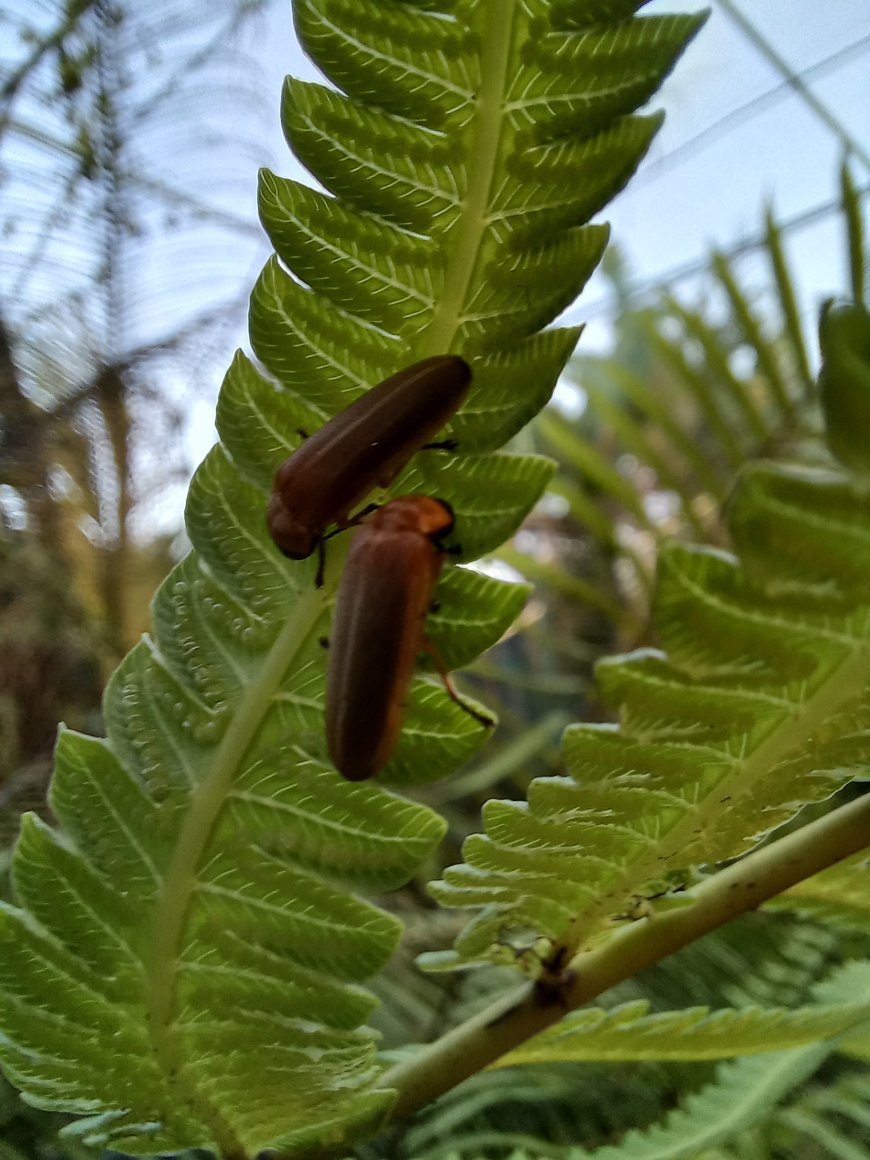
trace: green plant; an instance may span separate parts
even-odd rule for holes
[[[388,962],[401,933],[398,918],[353,893],[395,891],[415,874],[445,828],[433,810],[386,787],[425,787],[477,749],[482,734],[425,675],[416,682],[400,749],[377,784],[347,785],[328,765],[322,733],[323,649],[342,551],[330,550],[324,588],[314,588],[315,560],[292,564],[278,556],[264,529],[264,504],[272,473],[298,437],[397,366],[429,354],[459,349],[474,363],[476,391],[450,427],[459,455],[420,455],[392,490],[436,493],[453,505],[466,559],[494,549],[518,524],[550,478],[549,460],[496,452],[545,402],[577,332],[540,331],[579,290],[601,253],[607,230],[584,224],[630,176],[659,121],[635,116],[701,22],[697,17],[636,18],[628,0],[445,4],[354,0],[297,0],[297,26],[310,54],[346,94],[289,81],[283,117],[291,144],[334,198],[264,173],[260,209],[280,259],[269,262],[252,295],[251,338],[270,379],[239,354],[226,377],[217,412],[222,443],[196,473],[186,515],[194,552],[175,569],[154,600],[154,634],[129,653],[106,690],[107,741],[62,733],[50,799],[60,828],[26,818],[12,868],[18,906],[0,910],[0,1060],[33,1104],[81,1116],[66,1132],[136,1154],[201,1146],[234,1160],[265,1150],[324,1155],[370,1133],[551,1024],[574,1005],[855,850],[867,814],[861,803],[820,819],[706,880],[649,924],[628,921],[608,940],[614,914],[695,865],[736,856],[760,833],[828,793],[865,762],[862,703],[847,679],[863,677],[866,590],[855,557],[867,516],[853,481],[757,469],[730,518],[735,535],[770,518],[767,502],[822,510],[856,541],[827,536],[829,574],[811,570],[821,531],[782,561],[743,542],[747,562],[673,547],[660,591],[660,621],[671,656],[615,662],[606,670],[608,691],[626,707],[622,730],[571,732],[569,763],[595,748],[620,771],[612,786],[558,779],[532,785],[532,811],[498,802],[486,812],[490,835],[468,843],[468,862],[438,889],[448,903],[485,904],[446,962],[518,961],[535,980],[388,1072],[365,1025],[376,1000],[362,984]],[[668,1027],[710,1055],[755,1050],[772,1021],[791,1050],[757,1110],[831,1054],[831,1038],[865,1019],[870,994],[845,997],[838,991],[791,1015],[674,1015]],[[525,592],[463,569],[447,571],[431,631],[451,667],[477,656],[515,616]],[[822,728],[822,710],[855,724],[854,745],[843,753]],[[656,1026],[636,1006],[622,1016],[638,1044],[656,1042]],[[639,795],[627,764],[650,759],[658,781]],[[725,1077],[751,1094],[752,1060]],[[577,976],[568,954],[590,945]],[[473,864],[482,849],[506,864]],[[564,1032],[584,1043],[582,1018]],[[522,926],[529,943],[503,945]]]
[[[744,285],[737,264],[722,253],[714,253],[700,308],[690,307],[668,288],[649,305],[637,309],[626,297],[626,277],[618,256],[605,259],[618,298],[624,300],[614,352],[604,356],[575,355],[567,370],[582,392],[587,406],[579,423],[550,407],[535,424],[543,449],[556,457],[560,465],[550,490],[562,498],[587,551],[605,563],[593,580],[575,576],[558,563],[546,564],[513,550],[508,557],[523,573],[585,603],[612,624],[623,648],[637,643],[645,631],[660,546],[672,538],[727,547],[729,540],[722,516],[739,470],[748,460],[815,458],[820,425],[818,399],[805,336],[795,275],[789,268],[782,229],[768,210],[761,253],[770,275],[763,293],[758,285]],[[862,302],[864,245],[860,203],[847,165],[840,172],[846,260],[852,276],[848,293],[856,303]],[[862,414],[861,393],[851,391],[841,404]],[[622,466],[627,458],[635,464],[631,471]]]

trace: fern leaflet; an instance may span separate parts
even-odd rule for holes
[[[647,1001],[639,1000],[610,1010],[584,1009],[570,1013],[559,1023],[497,1061],[500,1068],[535,1062],[572,1061],[610,1061],[719,1059],[785,1049],[835,1037],[870,1019],[870,1007],[858,997],[870,994],[870,963],[851,963],[816,990],[820,1002],[795,1009],[750,1007],[713,1010],[701,1007],[649,1014]]]

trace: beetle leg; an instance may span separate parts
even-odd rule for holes
[[[421,643],[421,648],[429,654],[445,686],[447,693],[457,705],[486,728],[493,728],[495,724],[494,719],[477,711],[464,701],[454,687],[442,657],[439,651],[432,641],[424,637]]]
[[[326,559],[325,540],[330,537],[323,536],[318,543],[318,566],[315,578],[315,585],[318,589],[323,587]]]
[[[374,503],[370,503],[363,509],[351,517],[338,521],[337,531],[342,531],[356,526],[364,520],[366,516],[379,509],[381,505]],[[335,531],[332,535],[337,534]]]
[[[459,446],[458,440],[452,439],[444,439],[446,440],[424,444],[420,450],[442,450],[452,452],[457,450]]]
[[[322,537],[321,543],[345,531],[353,528],[357,526],[363,521],[366,516],[379,509],[380,505],[372,503],[352,517],[344,518],[337,521],[336,528]]]
[[[319,564],[315,579],[316,588],[323,588],[325,567],[325,541],[334,537],[342,532],[358,526],[366,516],[379,509],[380,505],[372,503],[352,517],[339,520],[335,529],[321,537],[318,543]]]

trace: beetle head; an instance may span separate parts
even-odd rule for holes
[[[287,506],[278,492],[273,491],[269,499],[267,510],[267,523],[271,536],[282,553],[292,559],[304,559],[311,555],[321,536],[308,525],[298,519]]]

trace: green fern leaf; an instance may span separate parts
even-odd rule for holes
[[[823,312],[820,327],[821,346],[824,360],[820,380],[829,444],[833,453],[852,470],[865,476],[870,475],[870,456],[867,449],[870,427],[867,417],[870,394],[870,311],[853,304],[834,306],[829,303]]]
[[[692,866],[717,863],[743,854],[805,803],[823,800],[853,776],[866,776],[870,758],[870,649],[870,601],[865,564],[870,551],[870,504],[865,489],[840,475],[759,465],[750,470],[736,494],[730,511],[732,534],[743,563],[724,553],[671,545],[661,556],[655,623],[666,654],[649,650],[598,665],[599,685],[609,701],[619,707],[620,726],[578,726],[565,734],[565,762],[571,777],[541,778],[531,784],[527,803],[493,801],[484,808],[486,834],[467,839],[463,864],[447,869],[432,891],[443,905],[484,908],[458,937],[453,954],[427,960],[433,969],[484,961],[511,961],[514,930],[529,944],[537,937],[567,941],[572,951],[596,942],[613,928],[614,916],[632,917],[638,899],[666,889]]]
[[[711,1010],[705,1007],[690,1007],[678,1011],[648,1014],[649,1002],[641,999],[610,1010],[587,1009],[571,1012],[559,1023],[497,1061],[500,1068],[530,1063],[616,1061],[719,1059],[775,1051],[831,1039],[870,1019],[870,963],[851,963],[816,991],[825,1001],[795,1009],[751,1007]]]
[[[805,996],[806,1004],[799,1012],[778,1012],[751,1007],[739,1012],[727,1010],[696,1022],[677,1011],[643,1017],[639,1003],[606,1012],[572,1012],[555,1026],[452,1091],[418,1117],[403,1138],[403,1154],[424,1160],[444,1160],[446,1153],[469,1158],[517,1149],[515,1155],[576,1158],[588,1156],[567,1141],[621,1140],[627,1131],[664,1120],[680,1088],[697,1089],[699,1067],[654,1061],[666,1059],[677,1060],[697,1034],[698,1057],[734,1036],[731,1045],[763,1046],[753,1032],[743,1036],[741,1016],[746,1017],[746,1031],[761,1017],[772,1034],[766,1056],[776,1065],[781,1032],[789,1036],[798,1029],[790,1017],[810,1016],[827,1051],[844,1051],[845,1036],[837,1034],[839,1016],[849,1008],[856,1018],[870,997],[870,965],[865,960],[837,968]],[[827,1084],[803,1085],[795,1104],[754,1107],[745,1125],[734,1132],[719,1119],[715,1126],[727,1142],[688,1155],[734,1160],[768,1156],[776,1140],[784,1148],[780,1124],[795,1108],[818,1121],[824,1112],[866,1119],[868,1085],[862,1074],[839,1064],[834,1065],[846,1079],[835,1091]],[[728,970],[752,980],[760,945],[748,930],[770,932],[770,924],[747,923],[738,934],[732,927],[692,946],[688,964],[682,955],[661,964],[652,975],[673,974],[675,1001],[685,986],[717,989],[716,977],[705,974],[710,949],[730,947]],[[817,928],[795,926],[798,943],[791,947],[799,974],[805,970],[805,939],[824,934]],[[649,973],[631,983],[632,989],[656,987]],[[644,1061],[641,1067],[613,1066],[610,1061]],[[785,976],[777,968],[770,981],[777,990]],[[679,1147],[681,1123],[666,1143]],[[647,1134],[635,1132],[631,1149],[643,1144]],[[724,1016],[723,1038],[716,1029],[716,1015]],[[683,1121],[689,1133],[697,1130],[698,1122]],[[670,1020],[677,1044],[668,1043]],[[465,976],[471,988],[481,975]],[[712,1078],[713,1070],[701,1064],[700,1071]],[[628,1046],[637,1033],[636,1053]],[[534,1052],[547,1045],[553,1053]],[[835,1015],[827,1024],[823,1013]]]
[[[644,1132],[630,1132],[619,1145],[601,1148],[592,1153],[582,1149],[570,1149],[565,1160],[582,1160],[593,1155],[598,1160],[693,1160],[708,1149],[726,1142],[763,1119],[784,1096],[816,1071],[832,1048],[825,1043],[721,1064],[715,1082],[688,1097],[684,1106],[671,1114],[665,1123]]]
[[[828,923],[870,933],[870,859],[863,853],[847,859],[799,884],[767,904],[767,908],[798,911],[817,922]]]
[[[282,106],[286,136],[332,198],[264,172],[260,189],[262,220],[277,249],[252,290],[249,332],[265,374],[240,354],[227,374],[217,411],[221,442],[196,473],[185,516],[194,551],[168,578],[153,603],[154,632],[124,660],[105,694],[106,741],[63,733],[52,791],[58,831],[28,819],[14,861],[18,905],[0,911],[0,1061],[31,1103],[84,1116],[72,1129],[90,1143],[137,1154],[204,1146],[227,1158],[336,1142],[379,1123],[393,1096],[380,1089],[372,1033],[363,1027],[374,999],[359,985],[385,963],[399,938],[399,923],[355,893],[391,890],[408,880],[442,834],[444,824],[429,811],[384,789],[441,777],[476,750],[485,733],[424,673],[414,681],[403,739],[378,784],[348,785],[329,766],[323,735],[324,650],[343,546],[331,541],[325,588],[314,588],[315,561],[292,564],[268,539],[263,515],[272,473],[301,437],[397,368],[429,354],[460,350],[474,364],[475,390],[450,427],[459,455],[423,452],[394,487],[434,492],[451,502],[465,559],[491,550],[517,527],[550,478],[548,461],[493,453],[545,403],[578,331],[537,332],[576,295],[601,255],[607,229],[587,223],[633,172],[659,122],[636,117],[702,21],[696,17],[633,18],[634,5],[531,2],[495,6],[476,0],[296,0],[299,36],[324,73],[343,91],[289,81]],[[450,664],[463,663],[495,641],[515,615],[524,592],[460,569],[446,569],[432,630]]]
[[[539,1150],[533,1138],[513,1156],[557,1155],[566,1160],[696,1160],[700,1157],[721,1157],[729,1159],[749,1154],[741,1146],[745,1133],[769,1121],[773,1112],[777,1123],[784,1122],[792,1112],[775,1112],[780,1101],[812,1075],[837,1046],[837,1040],[829,1037],[825,1041],[785,1051],[772,1051],[722,1064],[717,1070],[715,1081],[688,1096],[682,1105],[663,1122],[647,1129],[630,1131],[618,1144],[589,1150],[577,1147],[555,1147],[551,1144]],[[851,964],[817,989],[818,999],[857,999],[856,1008],[870,1000],[869,978],[867,964]],[[469,1160],[486,1141],[480,1138],[484,1133],[472,1133],[468,1147],[454,1153]],[[491,1144],[511,1145],[511,1134],[492,1133]],[[445,1155],[440,1150],[422,1150],[421,1157]],[[804,1127],[816,1121],[805,1115],[801,1118]],[[866,1119],[866,1102],[863,1109],[854,1109]],[[832,1022],[828,1030],[834,1035],[836,1023]],[[547,1039],[554,1033],[548,1032],[538,1038]],[[519,1052],[511,1054],[519,1064]],[[578,1012],[568,1018],[579,1018],[582,1013]]]

